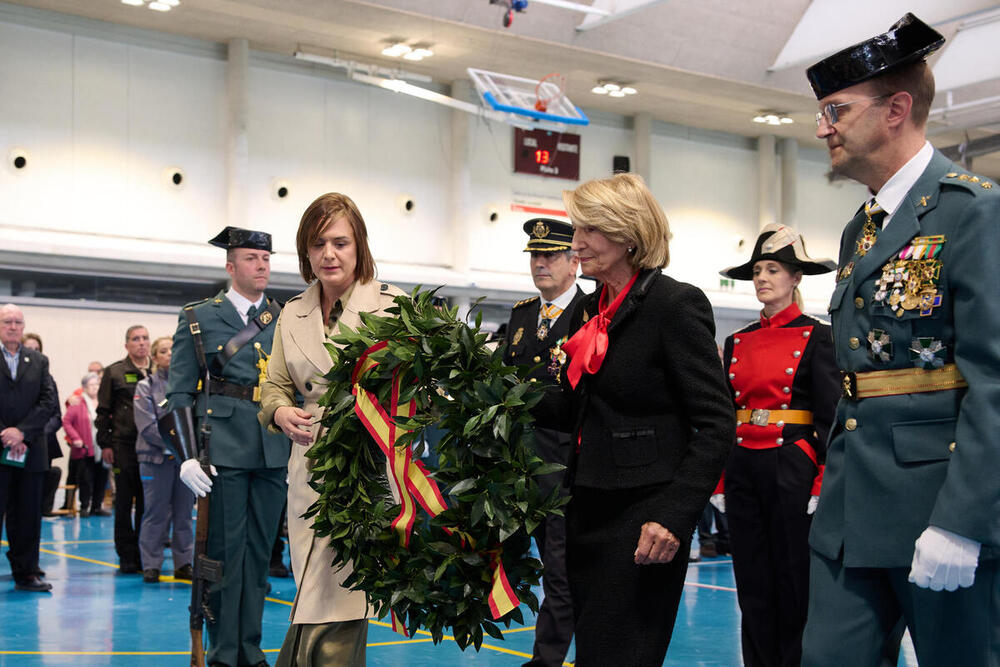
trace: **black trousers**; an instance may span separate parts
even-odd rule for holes
[[[690,535],[677,535],[681,545],[675,558],[667,564],[635,565],[634,555],[643,523],[655,519],[657,506],[663,506],[661,496],[667,484],[633,489],[607,490],[573,487],[567,518],[567,564],[575,618],[577,667],[604,667],[617,665],[632,667],[661,667],[669,645],[686,574],[690,544]]]
[[[49,459],[49,470],[45,471],[43,481],[42,512],[45,514],[51,514],[54,507],[55,496],[61,479],[62,473],[61,469],[53,464],[53,459]]]
[[[562,665],[574,634],[573,608],[566,563],[566,520],[564,516],[550,515],[536,529],[533,534],[544,568],[542,582],[544,597],[536,620],[533,656],[525,667],[558,667]],[[547,429],[538,428],[535,432],[536,449],[544,461],[564,463],[570,446],[568,435]],[[546,497],[555,489],[566,491],[561,484],[565,474],[561,471],[537,478],[541,494]]]
[[[14,582],[22,581],[32,576],[38,568],[39,548],[41,528],[41,508],[44,471],[34,472],[6,465],[0,465],[0,535],[5,523],[9,548],[7,554]]]
[[[101,509],[106,485],[108,472],[100,460],[95,460],[92,456],[79,459],[71,459],[69,465],[69,479],[76,480],[72,483],[77,484],[80,509],[94,511]]]
[[[143,490],[140,479],[139,466],[134,450],[121,456],[122,448],[115,447],[115,465],[116,469],[115,480],[116,487],[114,513],[114,532],[115,546],[120,563],[141,566],[141,560],[138,541],[139,529],[141,525],[144,508]]]
[[[742,642],[745,667],[775,666],[797,667],[801,660],[801,639],[806,620],[809,585],[809,557],[808,534],[812,521],[806,510],[817,469],[808,456],[794,443],[760,451],[736,446],[726,470],[725,492],[734,570],[742,616]]]

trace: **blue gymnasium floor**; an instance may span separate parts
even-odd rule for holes
[[[118,575],[111,518],[95,517],[84,519],[43,519],[40,564],[54,588],[50,595],[15,591],[5,560],[0,571],[0,665],[23,667],[50,665],[179,666],[187,664],[189,637],[187,628],[190,585],[165,576],[158,585],[145,584],[139,575]],[[691,564],[666,665],[678,667],[738,667],[741,663],[739,652],[739,614],[730,559],[719,558]],[[368,638],[368,666],[402,667],[472,665],[515,667],[530,657],[533,640],[533,625],[508,631],[503,642],[488,638],[478,654],[471,648],[463,652],[449,639],[435,646],[425,634],[409,641],[392,632],[385,622],[371,620]],[[273,589],[265,607],[262,647],[270,663],[274,662],[286,630],[289,609],[295,590],[293,579],[270,578]],[[164,570],[172,571],[168,549]],[[524,609],[526,621],[534,618]],[[900,666],[909,662],[901,656]]]

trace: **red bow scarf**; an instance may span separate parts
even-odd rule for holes
[[[571,357],[567,370],[567,378],[574,390],[584,373],[595,374],[600,368],[603,362],[609,345],[608,326],[636,280],[637,272],[610,305],[606,305],[608,293],[607,286],[603,286],[599,301],[599,312],[585,323],[561,348]]]
[[[394,422],[393,417],[411,417],[416,413],[414,400],[403,403],[399,402],[400,387],[398,374],[394,371],[389,412],[385,410],[374,394],[360,386],[359,377],[379,364],[370,355],[386,347],[388,342],[383,341],[367,349],[358,360],[352,378],[353,390],[356,400],[354,411],[388,460],[391,473],[389,481],[400,501],[401,506],[399,514],[392,523],[402,545],[408,547],[418,504],[431,516],[436,516],[447,508],[445,501],[436,484],[429,476],[422,463],[413,459],[410,447],[396,447],[396,440],[406,432]],[[519,601],[508,580],[501,560],[499,547],[489,552],[492,586],[488,601],[495,621],[519,605]],[[391,610],[392,627],[396,632],[408,636],[403,619]],[[451,535],[452,530],[444,528]]]

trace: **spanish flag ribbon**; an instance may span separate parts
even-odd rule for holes
[[[369,347],[359,358],[352,376],[353,393],[355,397],[355,412],[389,462],[389,481],[401,505],[400,512],[392,523],[402,545],[408,548],[416,514],[416,504],[420,505],[432,517],[446,510],[447,506],[439,488],[420,461],[414,460],[410,447],[396,447],[396,441],[408,431],[396,425],[392,417],[413,417],[417,405],[412,399],[403,403],[399,402],[400,388],[398,372],[394,371],[390,399],[390,411],[386,411],[373,393],[361,387],[359,380],[363,374],[379,364],[370,356],[388,346],[387,340]],[[496,620],[518,606],[519,602],[506,576],[498,550],[492,558],[491,565],[493,585],[488,602]],[[393,631],[408,637],[404,619],[391,609]],[[465,532],[457,531],[465,543]],[[443,528],[449,535],[455,531]]]

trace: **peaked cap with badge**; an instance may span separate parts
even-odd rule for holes
[[[836,92],[871,79],[899,67],[920,61],[941,47],[946,40],[943,36],[911,13],[907,13],[885,32],[835,53],[807,69],[806,75],[817,98],[822,99]]]
[[[561,252],[571,250],[573,234],[573,226],[567,222],[549,218],[532,218],[524,223],[523,228],[524,232],[528,234],[529,240],[523,252]]]
[[[752,280],[754,263],[770,259],[790,266],[808,275],[816,275],[833,271],[836,267],[836,262],[827,258],[810,258],[806,252],[804,240],[794,229],[783,225],[772,223],[763,228],[757,240],[750,260],[742,265],[734,266],[720,271],[721,275],[740,280]]]
[[[265,232],[244,229],[230,226],[226,226],[220,233],[207,242],[213,246],[225,249],[246,248],[262,250],[273,253],[272,248],[272,236]]]

